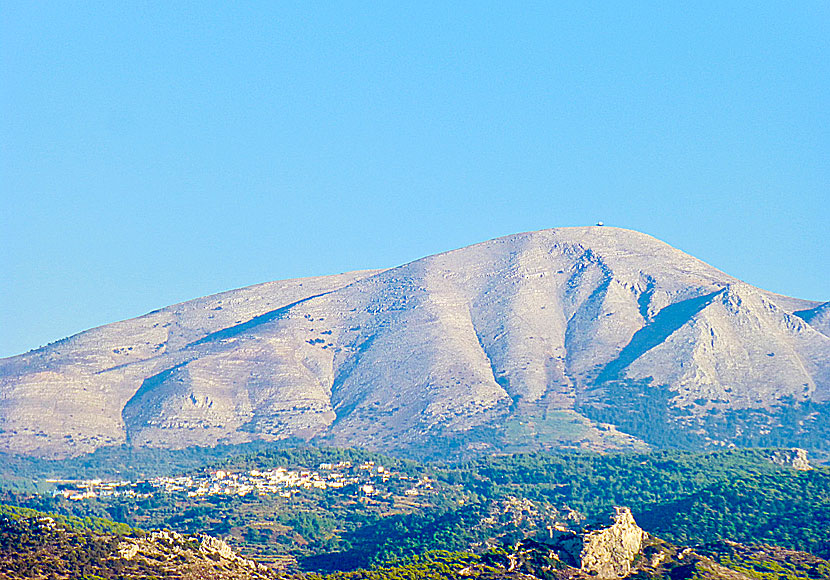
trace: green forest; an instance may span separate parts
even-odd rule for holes
[[[130,528],[167,528],[186,533],[204,532],[226,539],[246,555],[270,561],[280,559],[295,562],[298,569],[323,573],[363,568],[436,550],[479,551],[513,545],[524,539],[545,540],[554,521],[575,527],[591,521],[605,521],[614,506],[629,506],[644,530],[674,543],[695,544],[722,539],[751,544],[768,543],[830,557],[830,470],[820,467],[804,472],[771,462],[774,449],[728,450],[705,453],[666,450],[640,454],[534,453],[490,457],[449,465],[418,463],[359,450],[339,449],[253,447],[235,455],[220,448],[201,455],[194,451],[166,465],[179,467],[181,472],[197,473],[219,468],[238,471],[274,468],[314,468],[322,463],[371,461],[393,474],[384,493],[369,497],[357,496],[354,489],[304,489],[290,497],[265,494],[196,497],[159,491],[150,497],[69,500],[41,489],[39,493],[20,485],[25,476],[54,474],[54,466],[44,461],[5,480],[0,501],[80,519],[92,527],[97,520],[111,520]],[[150,453],[129,469],[146,477],[153,469],[153,458]],[[413,498],[404,492],[416,478],[431,482],[428,490]],[[94,462],[87,458],[82,474],[97,475]],[[208,457],[210,467],[196,467]],[[166,462],[170,451],[158,455]]]

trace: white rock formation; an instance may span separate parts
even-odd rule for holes
[[[801,471],[808,471],[813,469],[808,458],[808,452],[804,449],[795,448],[791,449],[774,451],[770,459],[773,463]]]
[[[582,570],[599,578],[619,578],[627,576],[630,572],[635,555],[641,551],[642,544],[646,537],[646,533],[637,525],[629,508],[616,507],[612,519],[614,523],[609,527],[596,530],[586,533],[582,539],[583,544],[579,559]]]

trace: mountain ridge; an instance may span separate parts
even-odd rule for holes
[[[583,392],[605,382],[650,380],[674,393],[667,404],[701,422],[710,411],[770,410],[785,404],[824,404],[830,401],[830,340],[827,333],[827,303],[784,297],[750,286],[646,234],[608,227],[583,227],[521,233],[430,256],[393,268],[265,283],[192,300],[84,332],[29,353],[0,360],[0,449],[43,456],[71,455],[121,443],[175,447],[298,437],[342,445],[356,442],[375,449],[437,449],[452,439],[474,448],[498,450],[503,443],[547,447],[640,448],[648,444],[641,433],[626,433],[598,423],[576,409]],[[499,441],[492,441],[492,431],[514,431]],[[704,444],[729,444],[712,436]]]

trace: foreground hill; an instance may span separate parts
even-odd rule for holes
[[[276,574],[264,566],[238,556],[223,542],[207,536],[183,536],[169,531],[155,531],[149,534],[139,530],[119,530],[116,523],[107,531],[87,529],[80,520],[67,519],[27,510],[0,506],[0,579],[89,579],[174,578],[182,580],[201,580],[207,578],[219,580],[262,580],[279,578]]]
[[[183,535],[164,530],[147,533],[137,529],[122,533],[94,531],[42,513],[0,506],[0,579],[157,578],[246,580],[288,578],[314,580],[447,580],[459,578],[518,580],[576,580],[629,578],[678,580],[686,578],[742,580],[772,578],[799,580],[825,580],[830,578],[830,563],[809,553],[768,546],[746,546],[732,542],[716,542],[688,548],[678,547],[646,533],[638,526],[627,508],[617,508],[612,522],[575,532],[553,530],[544,541],[525,539],[512,544],[471,552],[430,551],[386,562],[370,569],[341,570],[324,575],[284,571],[280,573],[237,555],[226,543],[204,535]]]
[[[656,446],[796,445],[821,451],[828,443],[830,408],[830,344],[826,304],[784,297],[747,285],[647,235],[614,227],[560,228],[515,235],[423,259],[395,268],[262,284],[176,305],[133,319],[93,329],[29,353],[0,361],[0,450],[49,457],[76,455],[116,444],[178,448],[196,445],[296,438],[337,445],[354,445],[418,456],[534,448],[637,449]]]

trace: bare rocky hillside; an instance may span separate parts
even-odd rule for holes
[[[755,288],[645,234],[611,227],[581,227],[519,234],[432,256],[395,268],[262,284],[182,303],[133,319],[89,330],[29,353],[0,361],[0,450],[60,458],[122,443],[176,448],[297,437],[337,445],[352,445],[424,455],[455,451],[566,447],[601,449],[672,445],[707,446],[759,443],[750,437],[778,437],[778,443],[805,447],[822,440],[830,412],[830,339],[828,305],[781,296]]]

